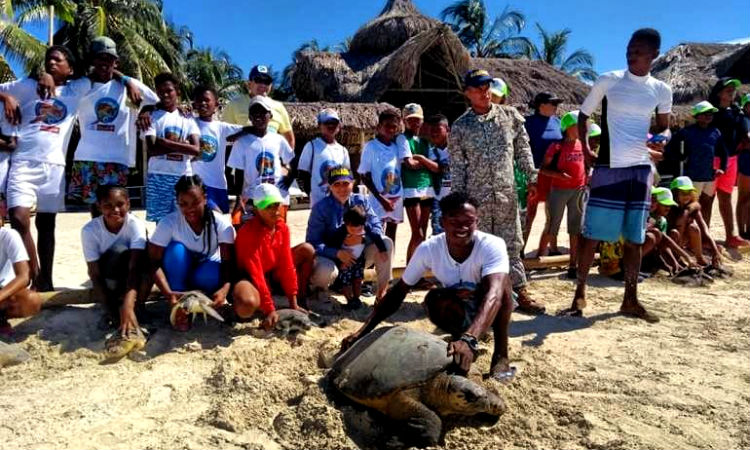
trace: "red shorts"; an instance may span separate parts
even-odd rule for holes
[[[550,191],[551,187],[551,178],[541,174],[538,174],[536,189],[536,196],[534,200],[536,203],[540,203],[545,202]]]
[[[737,178],[737,172],[738,166],[737,155],[728,158],[727,164],[727,168],[724,174],[715,178],[716,188],[719,191],[726,193],[731,194],[736,184]],[[717,156],[714,160],[714,169],[719,169],[720,165],[720,160]]]

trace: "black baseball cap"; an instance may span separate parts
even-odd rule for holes
[[[541,105],[547,103],[555,105],[559,105],[564,100],[548,92],[541,92],[536,95],[532,103],[532,108],[537,108]]]
[[[491,75],[485,70],[481,69],[474,69],[467,72],[464,77],[464,87],[479,87],[485,84],[489,84],[493,79]]]
[[[262,65],[255,65],[250,71],[248,79],[252,81],[258,81],[271,83],[273,80],[270,70],[268,66]]]

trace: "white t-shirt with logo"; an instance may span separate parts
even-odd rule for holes
[[[5,286],[14,279],[16,275],[13,266],[16,262],[29,261],[29,257],[19,233],[13,229],[5,227],[0,227],[0,287]]]
[[[234,244],[235,231],[231,224],[230,220],[216,211],[212,211],[217,228],[205,227],[200,234],[196,234],[192,229],[180,211],[176,211],[167,215],[158,223],[150,242],[161,247],[167,247],[171,241],[180,242],[190,251],[204,256],[213,261],[221,261],[219,244]],[[206,233],[210,233],[210,247],[206,248]]]
[[[394,205],[394,211],[387,213],[371,192],[369,199],[376,214],[382,219],[387,218],[399,222],[403,221],[403,197],[404,193],[401,176],[401,167],[403,159],[411,156],[411,152],[404,146],[393,142],[388,146],[377,139],[373,139],[366,143],[362,151],[358,173],[362,175],[370,172],[374,185],[383,197],[392,201]]]
[[[608,128],[609,142],[601,141],[599,155],[609,154],[609,167],[614,168],[631,167],[641,165],[650,165],[651,161],[646,143],[653,113],[666,114],[671,113],[672,103],[672,91],[669,85],[649,75],[643,76],[635,76],[627,70],[607,72],[600,76],[593,85],[589,94],[579,110],[589,117],[605,98],[607,102],[602,105],[602,118],[606,118],[606,123],[602,123],[602,128]]]
[[[242,126],[231,124],[225,122],[214,120],[209,122],[196,118],[195,120],[200,132],[200,155],[192,161],[192,166],[193,172],[201,177],[205,185],[213,188],[226,190],[228,186],[224,171],[226,164],[226,157],[227,137],[242,130]]]
[[[304,147],[298,163],[298,170],[308,171],[311,175],[311,207],[328,194],[329,188],[327,180],[327,175],[331,168],[341,165],[350,168],[350,157],[347,149],[337,142],[329,143],[318,137],[307,143]]]
[[[86,262],[93,262],[99,260],[102,255],[111,248],[116,245],[123,245],[132,250],[142,250],[146,249],[147,237],[146,224],[141,220],[132,214],[127,214],[125,222],[118,233],[112,233],[106,227],[103,216],[100,216],[91,220],[85,224],[81,231],[81,239],[83,252]]]
[[[436,196],[436,199],[440,200],[449,194],[451,190],[450,155],[447,148],[438,148],[430,145],[428,154],[430,159],[438,163],[442,170],[442,172],[436,176],[441,176],[440,189]]]
[[[75,154],[75,161],[93,161],[103,163],[115,163],[131,167],[135,166],[137,133],[136,122],[140,107],[150,105],[154,105],[159,102],[159,98],[152,90],[135,79],[131,79],[141,92],[142,98],[141,105],[136,107],[129,100],[127,89],[121,82],[114,80],[104,83],[93,82],[93,87],[82,99],[79,106],[78,114],[81,136]]]
[[[253,189],[262,183],[268,183],[278,186],[282,178],[282,164],[289,164],[294,157],[294,153],[284,137],[275,133],[266,133],[262,138],[252,134],[244,135],[235,142],[228,163],[229,167],[244,171],[243,196],[246,199],[250,198]],[[289,204],[289,195],[287,190],[280,188],[285,204]]]
[[[190,135],[200,136],[200,132],[193,118],[183,116],[181,112],[177,109],[171,112],[160,109],[151,113],[151,126],[144,134],[144,136],[151,136],[179,142],[187,142]],[[171,153],[169,154],[150,157],[148,163],[148,173],[182,176],[183,175],[192,175],[190,156],[179,153]]]
[[[502,238],[476,230],[473,237],[474,245],[470,256],[462,263],[456,262],[449,254],[445,232],[430,238],[419,245],[402,275],[402,279],[407,285],[412,286],[418,283],[426,271],[430,270],[433,274],[444,287],[474,291],[480,284],[483,277],[497,273],[509,273],[509,261],[506,245]]]
[[[24,160],[65,166],[67,149],[77,112],[81,100],[91,88],[91,82],[88,78],[84,77],[79,79],[68,81],[65,85],[56,87],[56,96],[46,100],[40,99],[37,93],[37,81],[29,78],[2,84],[0,84],[0,92],[7,93],[15,97],[20,106],[22,118],[17,146],[12,155],[11,160],[16,161]]]

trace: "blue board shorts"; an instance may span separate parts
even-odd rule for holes
[[[225,214],[229,213],[229,205],[228,192],[226,189],[216,188],[208,186],[205,186],[207,199],[207,203],[210,209],[214,209],[218,208],[221,212]]]
[[[146,208],[147,212],[146,221],[158,222],[164,217],[172,212],[176,211],[176,199],[175,186],[181,176],[176,175],[158,174],[150,173],[147,175],[146,198]]]
[[[640,165],[635,167],[613,168],[601,166],[595,167],[591,180],[589,198],[585,208],[583,227],[583,236],[588,239],[611,242],[617,241],[621,236],[627,241],[637,244],[642,244],[645,240],[645,233],[650,203],[650,190],[653,179],[652,167],[648,165]]]

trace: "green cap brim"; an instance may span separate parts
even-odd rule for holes
[[[732,85],[736,88],[738,88],[741,84],[740,80],[736,79],[731,79],[724,82],[724,87],[731,85]]]
[[[678,204],[673,200],[666,200],[664,201],[657,201],[660,205],[669,206],[677,206]]]
[[[693,116],[695,116],[706,113],[714,113],[718,112],[718,108],[714,107],[710,108],[708,108],[698,111],[693,111]]]
[[[697,189],[693,186],[677,186],[676,189],[684,191],[694,191]]]
[[[282,199],[277,198],[273,196],[268,196],[258,202],[253,202],[253,204],[257,209],[261,209],[261,210],[265,209],[273,204],[280,203],[282,203]]]

